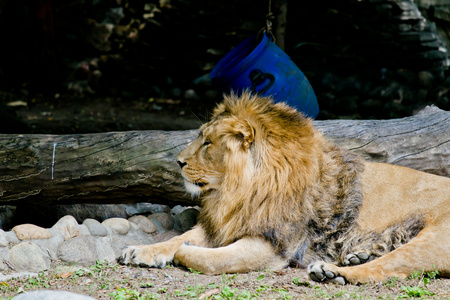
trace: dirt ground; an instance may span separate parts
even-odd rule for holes
[[[15,111],[16,119],[10,120],[5,124],[0,119],[0,132],[5,133],[59,134],[96,133],[114,131],[143,130],[179,130],[196,129],[207,120],[212,109],[220,99],[206,101],[196,100],[162,99],[156,98],[129,100],[108,97],[78,98],[70,97],[66,98],[62,96],[56,100],[36,99],[27,102],[19,101],[12,101],[7,105],[15,105],[8,109]],[[18,121],[16,126],[10,121]],[[8,132],[14,129],[18,132]]]
[[[304,269],[294,269],[290,268],[276,272],[271,271],[255,272],[244,274],[227,274],[215,276],[208,276],[178,267],[170,266],[164,269],[144,268],[125,266],[115,263],[97,262],[96,265],[88,267],[70,266],[58,264],[49,271],[34,277],[28,277],[0,282],[0,299],[8,299],[20,293],[45,289],[69,291],[90,296],[97,299],[336,299],[394,299],[416,297],[424,299],[450,299],[450,279],[435,279],[425,280],[423,274],[418,273],[411,279],[405,280],[391,279],[381,283],[339,286],[330,284],[317,283],[310,281]]]

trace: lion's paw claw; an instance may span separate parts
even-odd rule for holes
[[[326,281],[341,285],[344,285],[346,282],[345,277],[341,276],[336,272],[328,269],[326,264],[323,262],[314,262],[316,263],[311,263],[308,267],[307,271],[311,279],[318,282],[322,282]]]
[[[346,266],[351,266],[363,264],[374,259],[375,257],[367,253],[363,252],[356,253],[355,251],[355,253],[351,253],[346,256],[343,263]]]
[[[131,246],[124,248],[121,255],[118,259],[118,263],[125,265],[132,265],[142,267],[153,267],[164,268],[171,259],[168,257],[160,253],[155,249],[150,248],[150,245],[145,245],[143,246]]]

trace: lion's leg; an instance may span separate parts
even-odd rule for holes
[[[415,238],[408,243],[385,255],[370,262],[358,266],[346,267],[339,267],[335,265],[322,262],[317,262],[313,263],[308,266],[308,272],[311,278],[316,281],[329,281],[342,284],[346,282],[354,283],[377,282],[382,281],[390,277],[406,278],[412,273],[417,270],[438,270],[443,274],[448,274],[450,271],[450,243],[449,239],[443,239],[440,233],[447,232],[449,228],[441,228],[450,226],[431,226],[426,228]]]
[[[172,261],[175,253],[182,244],[187,242],[199,245],[207,245],[205,232],[201,226],[197,226],[192,229],[179,236],[177,236],[167,241],[150,245],[130,246],[123,249],[122,253],[118,260],[122,264],[128,264],[151,267],[158,267],[162,268],[166,266],[167,263]]]
[[[288,260],[275,253],[274,247],[270,243],[261,238],[244,238],[225,247],[215,248],[205,248],[192,245],[182,245],[176,253],[174,261],[188,267],[206,274],[238,273],[264,269],[268,269],[277,270],[288,266]]]

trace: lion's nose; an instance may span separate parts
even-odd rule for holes
[[[182,168],[188,163],[183,162],[179,160],[177,160],[177,162],[181,169]]]

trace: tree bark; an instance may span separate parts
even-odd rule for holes
[[[197,205],[199,201],[186,195],[175,159],[177,154],[191,142],[198,134],[197,130],[184,131],[136,131],[93,134],[61,135],[12,135],[0,134],[0,205],[35,205],[89,203],[133,203],[142,202],[161,203],[169,205]],[[397,164],[440,175],[450,177],[450,112],[442,111],[435,107],[428,107],[417,115],[408,118],[385,120],[339,120],[315,121],[315,126],[329,138],[341,146],[361,154],[366,160]]]

